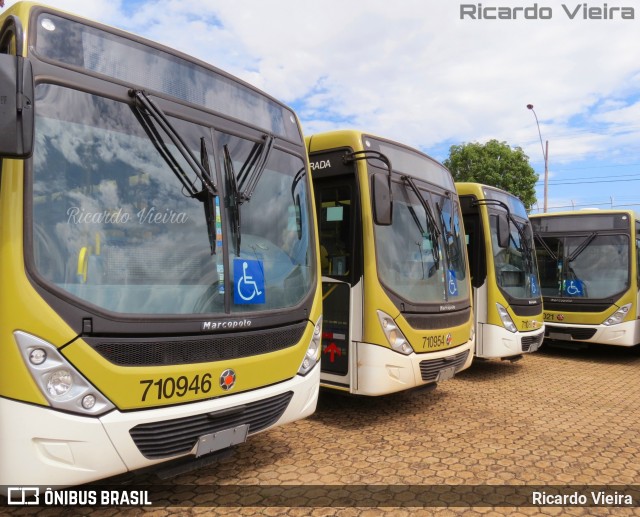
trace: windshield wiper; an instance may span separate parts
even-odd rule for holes
[[[435,270],[439,270],[440,258],[440,247],[439,243],[440,233],[438,229],[436,221],[431,209],[424,198],[422,196],[417,186],[412,178],[406,175],[401,176],[401,178],[404,183],[409,186],[419,200],[421,205],[425,211],[427,227],[431,239],[433,244],[432,250],[432,254],[434,261],[434,266]]]
[[[513,238],[509,234],[509,239],[513,241],[519,251],[529,256],[532,252],[525,234],[523,228],[526,225],[520,226],[517,220],[513,217],[507,204],[499,200],[486,199],[484,200],[477,200],[472,203],[472,206],[499,206],[506,211],[508,221],[513,224],[517,231],[521,242],[521,246],[518,246]]]
[[[201,137],[200,162],[194,155],[162,110],[153,102],[143,90],[130,89],[129,94],[134,100],[133,106],[136,117],[163,159],[181,183],[188,196],[203,203],[211,254],[216,253],[215,216],[214,197],[219,195],[211,172],[205,140]],[[186,173],[162,137],[158,127],[166,133],[201,183],[200,189]]]
[[[236,175],[229,149],[227,145],[223,145],[224,153],[224,166],[227,182],[230,190],[228,203],[232,213],[232,223],[235,236],[235,253],[239,257],[241,244],[241,230],[240,205],[250,200],[265,168],[274,142],[274,137],[270,135],[263,135],[264,142],[255,143],[237,175]]]
[[[263,135],[264,142],[255,143],[248,156],[237,175],[237,199],[240,204],[250,200],[264,170],[272,148],[273,147],[274,137],[270,135]]]
[[[229,199],[228,203],[231,213],[231,221],[233,233],[235,237],[235,252],[236,256],[240,256],[241,238],[240,211],[239,206],[241,202],[238,190],[238,185],[233,163],[228,146],[226,144],[223,146],[224,160],[224,168],[229,191]]]
[[[445,234],[444,243],[445,255],[450,268],[451,266],[451,252],[449,244],[449,238],[454,236],[453,229],[454,220],[453,209],[453,203],[450,198],[450,194],[448,191],[446,194],[447,199],[449,199],[451,206],[449,221],[449,226],[450,230],[447,230],[443,209],[437,201],[436,206],[442,227]],[[444,199],[442,204],[444,207]]]
[[[300,195],[296,196],[295,191],[297,187],[300,182],[306,175],[306,168],[302,167],[296,174],[294,177],[291,188],[291,194],[295,209],[297,214],[302,212],[301,202],[300,199]],[[298,240],[301,240],[302,236],[302,225],[297,223],[296,225],[297,229]]]
[[[190,197],[203,201],[207,195],[218,195],[217,188],[211,174],[197,159],[164,113],[149,97],[143,90],[133,90],[129,90],[129,95],[134,98],[134,107],[142,119],[144,128],[156,146],[167,163],[183,185]],[[187,175],[166,145],[155,125],[154,121],[168,136],[202,184],[202,188],[198,189],[196,185]]]

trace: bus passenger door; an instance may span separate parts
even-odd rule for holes
[[[321,370],[321,380],[322,384],[344,389],[353,387],[351,362],[355,359],[352,341],[352,290],[355,284],[361,285],[361,277],[358,257],[359,255],[354,239],[356,223],[356,201],[354,178],[349,176],[334,177],[314,179],[314,185],[320,242],[320,247],[323,294],[323,324]]]
[[[486,249],[483,241],[484,237],[481,227],[481,215],[476,208],[470,208],[470,198],[461,198],[463,209],[463,220],[466,236],[467,252],[471,276],[473,298],[474,316],[474,323],[476,335],[476,355],[482,356],[483,350],[483,326],[487,321],[488,290],[487,279],[487,264]]]

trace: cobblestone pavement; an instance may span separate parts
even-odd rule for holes
[[[578,485],[577,491],[588,494],[593,487],[634,485],[636,506],[640,478],[640,349],[594,348],[583,350],[544,349],[517,362],[477,361],[467,371],[429,391],[418,391],[378,398],[355,398],[322,392],[317,412],[311,418],[258,434],[236,448],[233,456],[215,465],[172,478],[166,492],[166,507],[127,509],[70,509],[64,514],[110,516],[220,515],[357,516],[462,515],[466,516],[519,515],[640,515],[640,508],[441,506],[445,503],[462,499],[461,488],[494,490],[499,505],[501,491],[523,485]],[[214,507],[198,506],[213,496],[211,485],[231,485],[227,503],[236,506]],[[286,484],[291,506],[263,507],[265,499]],[[407,506],[426,490],[435,491],[433,508]],[[60,515],[60,509],[29,510],[12,508],[13,515]],[[330,498],[342,489],[346,497],[365,501],[367,507],[353,506]],[[296,507],[295,490],[306,489],[306,496],[316,500],[313,506]],[[382,493],[348,492],[358,485],[380,485]],[[128,480],[134,487],[143,482],[154,483],[155,477],[139,474]],[[437,485],[455,485],[455,491],[438,495]],[[237,489],[237,485],[246,485],[246,493]],[[380,505],[370,503],[377,496]],[[318,492],[308,492],[312,485]]]

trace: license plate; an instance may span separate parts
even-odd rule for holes
[[[456,371],[455,366],[450,366],[440,370],[436,379],[436,382],[439,382],[444,381],[450,379],[454,377]]]
[[[246,441],[249,426],[245,424],[236,427],[201,436],[198,442],[195,456],[198,457],[220,450],[225,449],[229,447]]]

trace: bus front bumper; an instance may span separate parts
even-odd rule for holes
[[[373,396],[383,395],[419,387],[449,378],[452,370],[457,373],[465,369],[470,365],[473,358],[474,339],[464,344],[451,349],[426,353],[413,353],[406,356],[384,347],[362,342],[357,343],[357,361],[358,367],[357,386],[352,387],[351,392],[355,394]],[[444,375],[439,374],[445,369]]]
[[[480,324],[476,340],[476,356],[480,358],[491,359],[496,359],[507,358],[536,351],[542,343],[544,335],[544,327],[533,331],[512,333],[503,327],[489,324]]]
[[[0,398],[0,459],[0,486],[24,486],[65,487],[88,483],[130,471],[161,464],[167,461],[196,455],[197,443],[189,452],[160,459],[146,458],[133,441],[130,430],[137,426],[208,414],[262,401],[291,392],[291,398],[280,417],[264,430],[311,415],[315,410],[318,396],[320,368],[318,364],[304,377],[298,375],[287,381],[261,389],[222,398],[169,407],[122,413],[116,410],[98,418],[90,418],[57,411],[49,408]]]
[[[610,326],[601,325],[545,323],[546,329],[545,338],[550,340],[569,341],[630,347],[640,343],[640,326],[637,321],[629,321]]]

